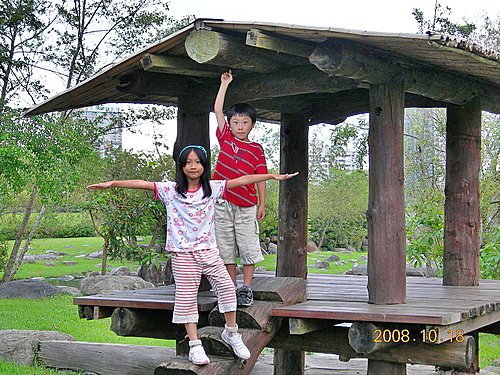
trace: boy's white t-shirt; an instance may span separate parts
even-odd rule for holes
[[[166,250],[170,252],[178,252],[193,251],[216,248],[215,227],[215,200],[225,194],[227,180],[211,180],[212,196],[203,198],[204,191],[201,187],[195,191],[189,191],[185,192],[186,198],[182,197],[175,189],[176,183],[171,181],[165,182],[155,182],[155,199],[160,199],[164,202],[167,212],[167,231]]]

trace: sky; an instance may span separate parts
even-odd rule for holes
[[[435,0],[303,0],[254,0],[250,1],[232,0],[171,0],[170,7],[171,15],[176,18],[180,18],[185,15],[192,14],[199,18],[214,18],[232,21],[255,21],[292,24],[298,25],[342,28],[367,31],[399,33],[417,33],[417,25],[412,14],[413,8],[419,8],[424,11],[425,18],[430,19],[433,15]],[[439,4],[452,8],[451,20],[455,22],[463,22],[464,18],[470,21],[478,21],[484,12],[494,19],[500,12],[499,2],[494,0],[438,0]],[[123,136],[124,148],[137,150],[149,148],[151,136],[148,132],[160,131],[149,126],[142,126],[143,136],[135,135],[125,132]],[[211,134],[215,131],[215,118],[211,115]],[[172,136],[167,144],[173,145],[175,134],[169,131]],[[168,127],[175,132],[175,121]]]

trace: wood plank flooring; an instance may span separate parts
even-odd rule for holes
[[[368,304],[367,278],[362,276],[344,275],[315,275],[307,277],[307,301],[296,305],[280,307],[273,310],[273,315],[297,318],[328,319],[347,322],[360,321],[385,322],[430,325],[450,325],[476,317],[491,314],[492,318],[499,315],[492,313],[500,310],[500,280],[481,280],[479,286],[467,287],[442,286],[442,280],[437,278],[407,277],[407,298],[405,304],[389,305],[378,305]],[[74,304],[88,306],[103,306],[169,310],[173,309],[175,288],[171,285],[157,288],[121,292],[74,298]],[[217,300],[211,291],[205,291],[198,294],[198,307],[200,311],[209,311],[215,307]],[[274,277],[269,274],[257,274],[253,283],[259,284],[259,278]]]

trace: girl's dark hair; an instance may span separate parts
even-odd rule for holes
[[[227,122],[230,123],[231,118],[236,114],[242,115],[246,115],[251,118],[252,122],[252,124],[255,124],[257,115],[255,108],[251,105],[247,103],[237,103],[228,108],[226,111]]]
[[[212,195],[212,190],[210,184],[210,168],[207,155],[202,149],[194,147],[187,147],[181,151],[177,162],[175,183],[176,181],[176,190],[182,197],[186,198],[185,194],[188,189],[188,180],[183,170],[184,167],[187,163],[188,155],[193,151],[195,152],[201,163],[204,169],[203,173],[200,177],[200,184],[203,189],[203,198],[208,197]]]

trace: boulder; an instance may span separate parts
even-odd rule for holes
[[[67,334],[54,331],[19,330],[0,330],[0,357],[4,360],[27,366],[34,364],[35,359],[40,341],[56,340],[69,341],[74,341],[73,337]]]
[[[60,259],[60,256],[53,254],[36,254],[32,255],[25,255],[23,258],[23,262],[26,263],[33,263],[39,260],[49,261],[58,260]]]
[[[109,273],[109,275],[114,276],[130,276],[130,270],[125,266],[121,266],[111,270]]]
[[[103,251],[101,250],[99,251],[97,251],[87,254],[86,257],[94,259],[102,259],[103,255]]]
[[[82,294],[80,290],[74,287],[64,286],[56,286],[57,292],[57,294],[65,294],[70,295],[76,297],[81,296]]]
[[[307,241],[306,248],[308,253],[315,252],[319,251],[319,249],[317,245],[312,241]]]
[[[165,285],[169,285],[174,283],[171,261],[170,257],[167,262],[160,262],[159,267],[154,264],[150,265],[142,265],[137,273],[137,276],[148,282],[152,283],[155,286]]]
[[[146,281],[139,277],[133,276],[120,276],[100,275],[98,276],[91,276],[83,278],[80,283],[80,290],[85,295],[92,295],[112,291],[127,290],[131,290],[152,288],[155,286],[150,282]]]
[[[332,262],[338,262],[340,259],[340,257],[335,254],[333,254],[331,255],[325,259],[325,261]]]
[[[54,286],[47,282],[39,280],[31,280],[17,280],[5,283],[0,285],[0,298],[19,298],[36,299],[48,297],[53,296],[57,294],[57,290]]]
[[[254,273],[267,273],[267,272],[266,268],[262,266],[258,266],[257,268],[256,266]]]
[[[278,249],[276,244],[271,242],[271,243],[268,244],[268,254],[275,254],[277,253],[277,249]]]
[[[310,266],[308,267],[311,268],[324,269],[328,269],[329,267],[329,263],[326,261],[317,261],[317,263]]]

